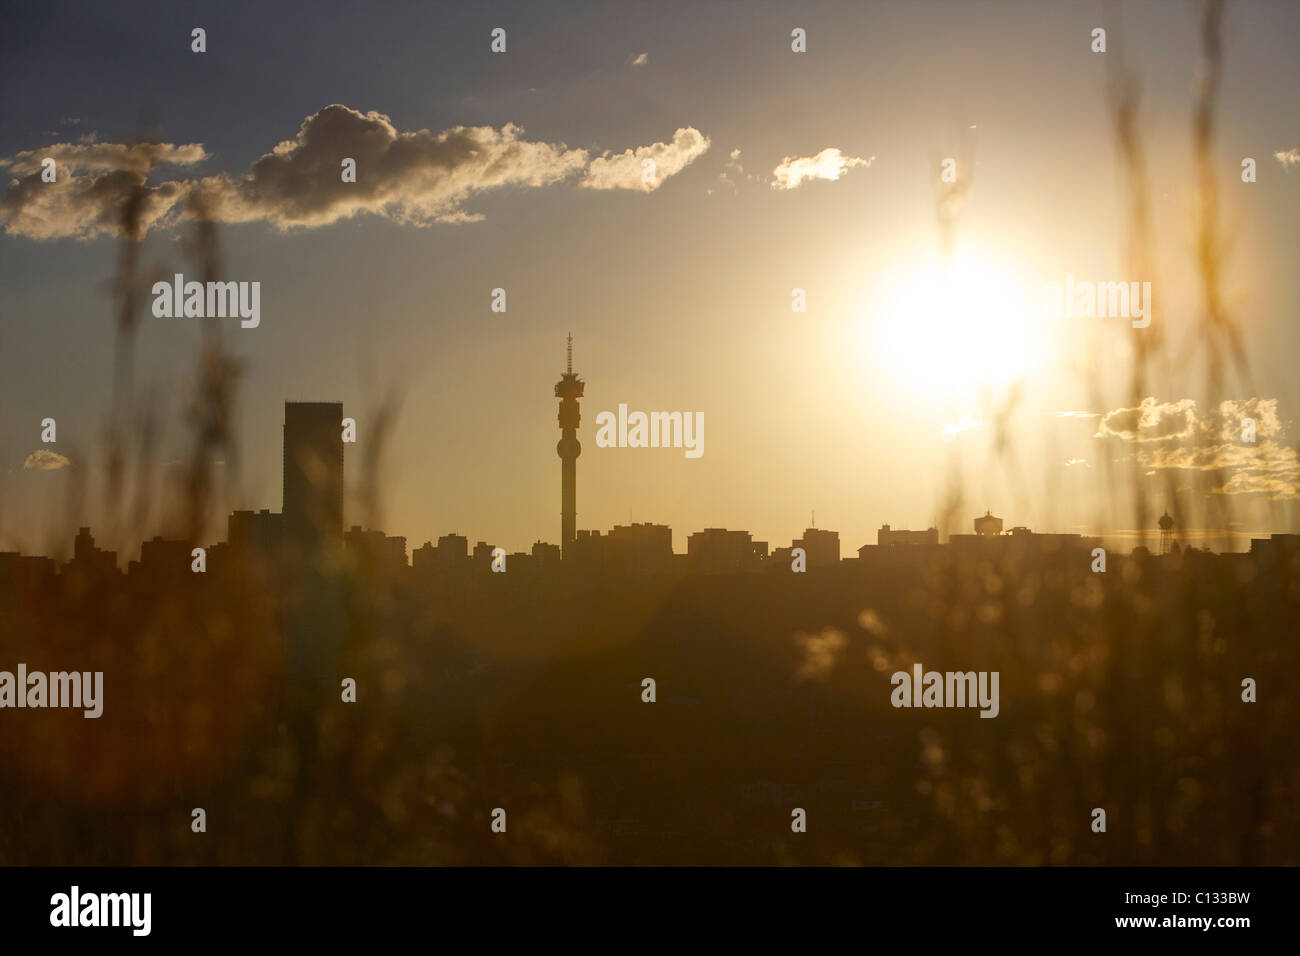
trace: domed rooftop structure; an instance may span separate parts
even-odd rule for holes
[[[992,515],[987,509],[985,515],[974,519],[974,530],[977,535],[993,536],[1001,534],[1003,529],[1003,519]]]

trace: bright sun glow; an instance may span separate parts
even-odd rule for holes
[[[886,282],[884,291],[871,308],[869,319],[873,351],[905,388],[924,390],[935,397],[955,397],[975,390],[1003,388],[1034,373],[1046,355],[1046,334],[1040,295],[1035,295],[1035,285],[1020,279],[1013,270],[998,267],[987,260],[958,256],[946,274],[940,264],[922,266]]]

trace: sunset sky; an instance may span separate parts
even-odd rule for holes
[[[1126,495],[1141,480],[1161,510],[1168,477],[1210,540],[1221,538],[1204,465],[1220,463],[1236,532],[1299,532],[1300,286],[1300,5],[1278,2],[1228,4],[1215,144],[1225,306],[1241,331],[1251,378],[1207,389],[1196,270],[1192,119],[1200,61],[1200,4],[859,3],[325,4],[307,21],[255,3],[21,4],[0,18],[0,549],[46,550],[52,530],[97,521],[95,497],[69,513],[66,486],[77,468],[95,489],[114,368],[113,280],[121,250],[112,210],[140,137],[165,145],[152,169],[143,264],[198,279],[184,199],[200,183],[215,199],[225,280],[261,282],[260,327],[222,319],[225,345],[243,362],[238,400],[239,484],[227,507],[279,509],[283,401],[340,401],[360,425],[347,470],[353,480],[384,390],[402,399],[383,461],[383,528],[415,546],[452,530],[515,550],[559,538],[560,480],[555,396],[569,331],[585,387],[578,467],[578,527],[603,529],[632,520],[671,524],[677,550],[701,527],[743,528],[778,547],[810,523],[838,530],[847,557],[883,524],[920,529],[935,523],[955,476],[964,493],[959,532],[986,510],[1039,530],[1104,534],[1133,545]],[[144,296],[137,339],[136,386],[163,415],[165,460],[180,461],[201,320],[154,318]],[[1140,79],[1139,131],[1152,195],[1154,274],[1132,275],[1125,256],[1132,219],[1105,93],[1120,56]],[[597,448],[595,415],[622,402],[632,410],[703,412],[705,450]],[[1047,316],[1044,285],[1078,281],[1152,281],[1153,328],[1133,329],[1127,319]],[[1159,328],[1168,345],[1135,413],[1128,381],[1133,342]],[[960,179],[946,289],[938,204],[942,159],[953,156]],[[1260,423],[1254,448],[1233,440],[1246,414]],[[997,409],[1018,386],[997,455]],[[357,183],[340,182],[341,158],[358,158]],[[58,443],[42,445],[40,421],[57,419]],[[43,156],[56,158],[58,182],[40,183]],[[1090,51],[1092,28],[1107,29],[1108,52]],[[1241,158],[1256,159],[1258,182],[1241,182]],[[641,182],[644,157],[657,162],[655,189]],[[191,53],[192,28],[205,28],[207,53]],[[807,30],[807,53],[791,52],[793,28]],[[507,31],[506,53],[489,50],[494,27]],[[506,289],[507,312],[491,311],[492,289]],[[807,312],[791,311],[794,288],[806,290]]]

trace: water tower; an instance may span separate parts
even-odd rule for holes
[[[1174,525],[1174,520],[1166,511],[1158,521],[1158,526],[1160,530],[1160,554],[1168,554],[1172,545],[1172,533]]]
[[[1003,530],[1003,519],[992,515],[988,510],[984,516],[974,518],[974,529],[976,534],[982,536],[996,536],[1001,534]]]

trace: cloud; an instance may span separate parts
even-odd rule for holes
[[[1284,444],[1285,428],[1279,417],[1277,399],[1224,400],[1207,413],[1201,413],[1194,399],[1160,403],[1150,396],[1134,408],[1120,408],[1103,415],[1094,438],[1117,439],[1133,446],[1135,460],[1152,474],[1164,469],[1229,472],[1217,492],[1227,494],[1265,494],[1277,498],[1300,498],[1300,461],[1295,448]],[[1254,441],[1247,440],[1247,419],[1254,423]]]
[[[741,183],[758,179],[754,174],[746,174],[743,166],[740,162],[741,151],[738,147],[730,151],[729,156],[717,178],[718,186],[708,188],[705,193],[711,195],[723,187],[727,188],[733,193],[737,192]]]
[[[19,176],[40,174],[45,158],[54,158],[60,178],[80,172],[92,174],[119,171],[147,173],[162,165],[189,165],[208,159],[208,155],[200,144],[177,145],[162,143],[117,144],[96,142],[92,140],[75,143],[59,143],[37,150],[23,151],[8,159],[0,160],[0,166],[6,167]]]
[[[941,429],[941,437],[944,442],[955,442],[959,434],[969,430],[986,427],[987,423],[971,417],[969,414],[965,414],[959,422],[948,422]]]
[[[1300,498],[1300,486],[1293,471],[1289,474],[1272,474],[1240,471],[1233,474],[1216,492],[1224,494],[1263,494],[1275,499],[1291,499]]]
[[[127,231],[124,215],[129,208],[136,228],[141,235],[165,218],[189,192],[190,183],[168,181],[149,187],[148,178],[157,168],[167,165],[191,165],[209,157],[200,144],[139,143],[135,144],[98,143],[91,141],[55,144],[0,159],[0,166],[15,174],[0,202],[0,222],[8,235],[39,239],[72,237],[86,240],[100,235],[117,236]],[[47,158],[55,160],[55,183],[42,182],[42,161]]]
[[[1292,148],[1285,151],[1275,151],[1273,155],[1287,169],[1300,162],[1300,149]]]
[[[48,471],[61,469],[70,466],[70,461],[67,457],[52,451],[44,449],[40,449],[28,455],[23,464],[23,470],[29,470]]]
[[[677,173],[707,151],[711,144],[709,139],[692,126],[676,129],[671,145],[660,142],[615,154],[607,153],[592,160],[581,183],[583,187],[601,190],[610,189],[628,189],[648,192],[658,188],[665,179]],[[645,169],[653,169],[653,175],[642,177]],[[648,158],[654,165],[649,167],[643,164]]]
[[[214,219],[227,223],[266,221],[279,228],[322,226],[366,212],[403,224],[422,226],[435,222],[464,222],[482,218],[462,210],[464,201],[477,193],[508,187],[539,187],[556,183],[584,168],[587,151],[523,139],[523,129],[510,123],[501,128],[457,126],[435,134],[427,130],[399,132],[388,116],[374,111],[363,113],[335,103],[306,118],[294,138],[281,143],[253,163],[247,175],[236,180],[220,175],[201,182]],[[356,183],[342,182],[341,164],[344,157],[356,160]]]
[[[648,53],[644,52],[637,55],[631,60],[631,64],[635,66],[642,66],[648,64]]]
[[[792,190],[805,182],[818,179],[832,181],[836,181],[850,169],[859,166],[869,167],[874,160],[875,156],[866,159],[844,156],[838,148],[828,147],[812,157],[795,158],[787,156],[773,171],[772,189]]]
[[[1144,399],[1138,407],[1117,409],[1102,416],[1095,437],[1116,437],[1135,442],[1160,441],[1172,438],[1189,438],[1194,434],[1196,423],[1196,402],[1188,398],[1175,403],[1157,403],[1153,396]]]
[[[122,211],[134,202],[136,233],[169,226],[190,215],[190,200],[202,198],[207,215],[219,223],[265,222],[279,229],[321,227],[365,212],[413,226],[475,221],[483,217],[463,208],[477,194],[509,188],[541,188],[582,174],[581,185],[589,188],[653,190],[708,149],[709,139],[692,127],[678,129],[671,144],[659,143],[592,158],[588,150],[526,139],[521,126],[456,126],[439,132],[398,130],[387,115],[334,104],[304,118],[296,134],[256,160],[243,175],[220,174],[197,179],[149,184],[148,179],[160,166],[193,164],[209,158],[202,145],[96,143],[58,144],[0,159],[16,176],[0,203],[0,224],[8,234],[36,239],[126,235]],[[55,184],[40,182],[41,158],[55,158],[59,174]],[[342,160],[356,160],[356,182],[342,182]],[[654,159],[656,173],[651,183],[642,183],[641,160]]]

